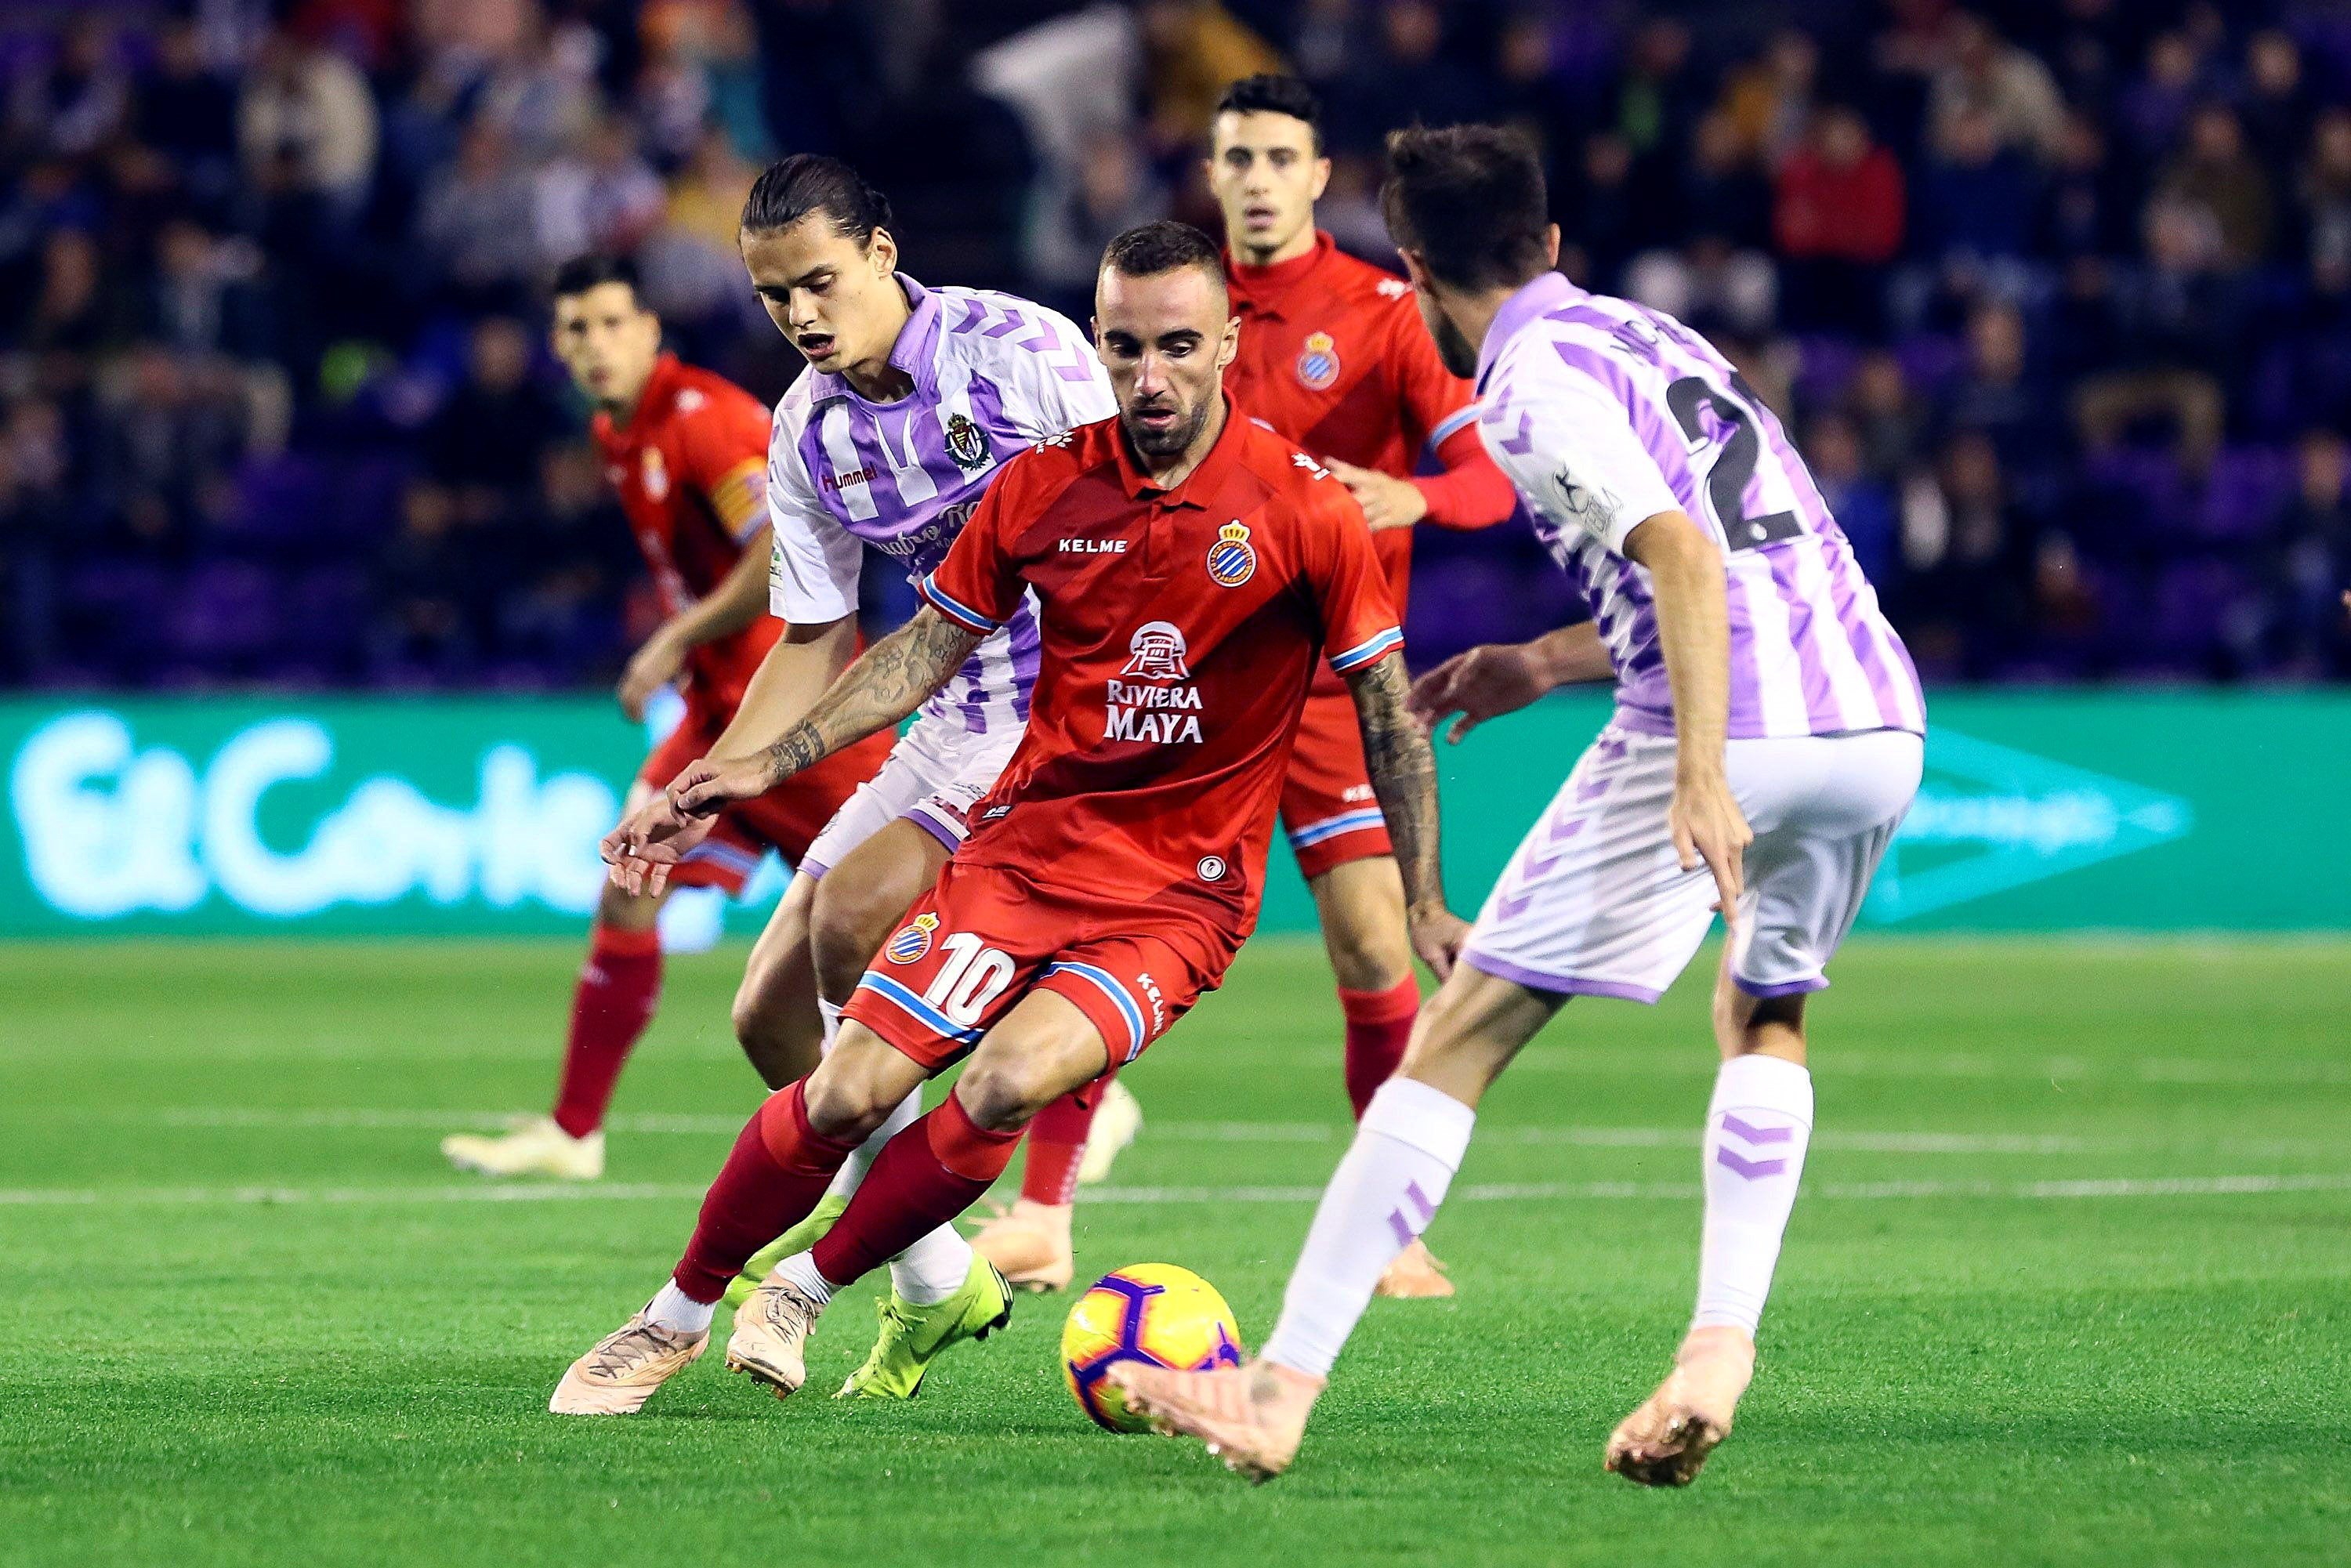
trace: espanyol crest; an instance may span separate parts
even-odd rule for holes
[[[1317,331],[1307,336],[1295,367],[1297,376],[1301,384],[1312,391],[1325,391],[1335,382],[1342,368],[1333,338],[1328,332]]]
[[[890,961],[901,965],[914,962],[927,953],[939,921],[935,914],[926,912],[918,915],[893,936],[885,948],[885,953]]]
[[[643,486],[647,497],[656,503],[664,500],[668,493],[669,482],[662,452],[658,447],[649,446],[643,450],[641,467]]]
[[[1249,542],[1249,529],[1236,518],[1221,528],[1218,539],[1207,549],[1207,570],[1213,581],[1225,588],[1236,588],[1247,582],[1253,576],[1257,564],[1256,551]]]
[[[961,469],[974,470],[987,466],[990,459],[989,444],[984,433],[967,414],[957,412],[949,414],[944,424],[944,437],[948,454]]]

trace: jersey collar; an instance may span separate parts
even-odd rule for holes
[[[1237,304],[1254,315],[1271,319],[1282,319],[1286,302],[1297,286],[1319,269],[1336,252],[1335,241],[1328,232],[1316,230],[1313,248],[1299,256],[1263,267],[1245,265],[1239,261],[1228,245],[1224,247],[1223,261],[1229,289]]]
[[[1210,451],[1190,475],[1173,489],[1164,490],[1135,465],[1122,422],[1113,419],[1110,438],[1122,486],[1133,501],[1153,500],[1166,506],[1188,506],[1206,510],[1221,487],[1223,476],[1233,461],[1240,440],[1240,428],[1247,417],[1237,409],[1228,394],[1221,394],[1225,411],[1224,425]]]
[[[1489,326],[1479,352],[1476,382],[1478,391],[1482,394],[1489,370],[1511,339],[1550,311],[1583,296],[1583,291],[1557,271],[1545,271],[1516,290],[1500,307]]]
[[[903,271],[892,275],[908,301],[911,315],[893,342],[887,362],[906,373],[914,382],[916,398],[935,398],[941,306],[938,297]],[[846,378],[831,372],[811,372],[817,377],[810,389],[815,397],[857,395]]]

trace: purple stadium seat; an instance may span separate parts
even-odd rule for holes
[[[2274,447],[2241,446],[2226,449],[2217,457],[2194,522],[2200,536],[2215,541],[2247,541],[2261,536],[2292,496],[2295,482],[2293,455]]]
[[[1934,335],[1921,335],[1904,340],[1896,350],[1906,378],[1914,391],[1928,396],[1938,394],[1965,367],[1967,352],[1964,343],[1957,338]]]
[[[283,589],[277,576],[257,565],[241,561],[219,561],[195,569],[182,583],[168,616],[168,637],[173,649],[185,658],[219,667],[233,666],[245,673],[281,635]]]

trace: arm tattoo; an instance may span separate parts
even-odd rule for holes
[[[762,753],[770,787],[812,766],[838,749],[899,722],[944,685],[982,639],[924,605],[907,623],[872,645],[838,678],[800,721]]]
[[[1391,654],[1381,658],[1347,677],[1355,702],[1370,779],[1386,822],[1411,908],[1443,901],[1434,757],[1426,737],[1407,710],[1409,685],[1402,657]]]

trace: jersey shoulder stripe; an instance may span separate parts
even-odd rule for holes
[[[1003,368],[1007,362],[1036,361],[1044,371],[1067,382],[1092,382],[1099,372],[1092,347],[1076,323],[1051,308],[996,290],[943,287],[932,291],[939,298],[943,328],[941,351],[982,372]]]

